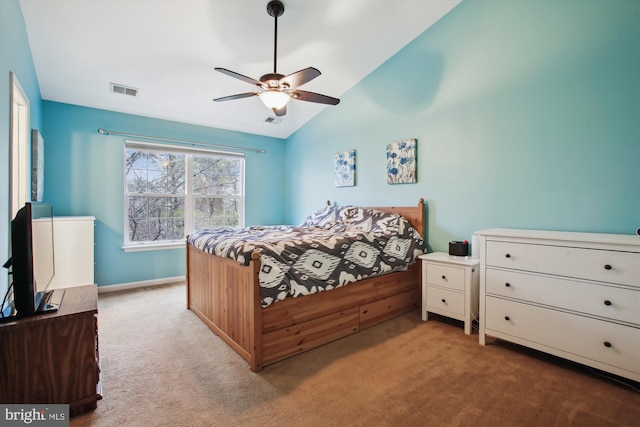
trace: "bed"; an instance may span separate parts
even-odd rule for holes
[[[418,308],[420,303],[420,269],[415,261],[402,271],[387,272],[331,289],[297,297],[290,297],[279,300],[265,293],[259,279],[264,252],[256,250],[248,255],[244,265],[236,259],[225,256],[218,256],[196,246],[193,235],[187,237],[187,308],[194,312],[208,327],[249,363],[252,371],[258,372],[268,365],[354,333]],[[420,199],[417,206],[360,208],[400,215],[425,238],[425,213],[424,200]]]

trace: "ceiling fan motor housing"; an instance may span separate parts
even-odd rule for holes
[[[266,84],[270,88],[276,88],[280,87],[280,80],[285,76],[281,74],[277,73],[269,73],[260,77],[260,81]]]

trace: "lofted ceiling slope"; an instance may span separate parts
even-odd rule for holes
[[[253,91],[255,87],[215,71],[214,67],[223,67],[256,79],[273,71],[274,20],[266,11],[267,0],[20,0],[42,97],[46,100],[280,138],[286,138],[325,108],[342,108],[292,100],[282,121],[265,122],[275,115],[256,97],[213,103],[213,98]],[[278,20],[278,43],[277,72],[286,75],[307,67],[318,68],[323,74],[301,88],[338,98],[457,5],[460,0],[284,0],[285,12]],[[112,92],[111,83],[137,89],[138,93],[135,97]]]

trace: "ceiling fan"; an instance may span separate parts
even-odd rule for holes
[[[260,87],[263,91],[255,92],[250,92],[212,99],[216,102],[226,101],[256,96],[260,97],[263,103],[274,112],[276,116],[282,116],[286,114],[287,103],[292,99],[330,105],[337,105],[341,100],[329,96],[297,89],[299,87],[318,77],[321,73],[318,69],[311,67],[306,68],[285,76],[276,72],[277,58],[277,20],[284,12],[284,4],[278,0],[272,0],[267,5],[267,11],[275,20],[274,53],[274,62],[273,73],[265,74],[257,80],[224,68],[214,68],[219,72]]]

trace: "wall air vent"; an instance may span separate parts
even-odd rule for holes
[[[134,96],[134,97],[138,96],[138,89],[133,88],[118,84],[111,83],[111,92],[125,95]]]
[[[276,124],[280,124],[278,123],[282,122],[283,118],[279,117],[270,117],[272,116],[268,117],[264,120],[267,123]]]

